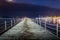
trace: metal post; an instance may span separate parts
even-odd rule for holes
[[[15,23],[15,18],[14,20],[14,25]]]
[[[58,20],[57,22],[56,33],[58,37]]]
[[[40,27],[41,25],[40,14],[39,16],[39,21]]]
[[[5,31],[7,28],[7,22],[5,20]]]
[[[36,19],[36,23],[38,24],[37,17]]]
[[[45,22],[45,32],[46,30],[46,20]]]
[[[11,21],[11,27],[13,25],[12,22],[12,18]]]
[[[41,24],[41,19],[40,21],[40,26]]]
[[[34,19],[34,20],[36,24],[36,19]]]
[[[41,21],[39,17],[39,23],[41,27]]]
[[[37,25],[38,23],[38,18],[37,20]]]

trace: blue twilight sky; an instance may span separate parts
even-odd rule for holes
[[[60,10],[60,0],[15,0],[15,3],[25,3],[37,5],[41,5],[50,7],[55,8],[59,8]]]

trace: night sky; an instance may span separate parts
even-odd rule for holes
[[[2,16],[11,16],[14,17],[14,16],[30,16],[30,17],[33,17],[34,16],[34,17],[39,15],[42,15],[43,16],[45,15],[46,16],[47,15],[47,16],[53,16],[53,15],[57,15],[57,16],[60,15],[60,1],[59,0],[5,0],[6,2],[11,3],[12,2],[12,4],[10,5],[10,4],[7,5],[7,7],[3,7],[3,10],[0,10],[0,13],[1,13],[0,15],[2,15]],[[4,1],[4,0],[0,0],[0,4],[3,4],[3,2],[1,2],[1,1]],[[9,9],[8,6],[14,5],[14,7],[10,7]],[[14,4],[18,4],[18,6]],[[22,5],[25,5],[24,7]],[[14,7],[16,7],[15,9]],[[4,3],[5,4],[5,3]],[[31,4],[31,5],[30,5]],[[27,6],[26,5],[27,5]],[[35,6],[34,6],[35,5]],[[43,7],[42,7],[43,6]]]
[[[60,0],[14,0],[16,4],[17,3],[25,3],[37,5],[41,5],[50,7],[55,8],[59,8],[60,10]]]

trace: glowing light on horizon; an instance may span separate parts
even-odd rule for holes
[[[53,22],[55,25],[57,21],[56,18],[58,17],[54,16],[53,18]]]
[[[60,18],[58,21],[58,24],[60,24]]]
[[[14,0],[5,0],[8,2],[14,2]]]

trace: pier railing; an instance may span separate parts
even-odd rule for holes
[[[19,22],[21,21],[21,18],[0,18],[0,35],[4,32],[11,28]]]
[[[46,29],[44,30],[49,29],[56,32],[52,33],[58,37],[60,37],[60,24],[59,24],[57,19],[56,21],[58,22],[55,24],[51,22],[53,22],[51,17],[50,20],[46,20],[46,18],[44,17],[37,17],[31,20],[33,21],[41,26],[42,26]]]

